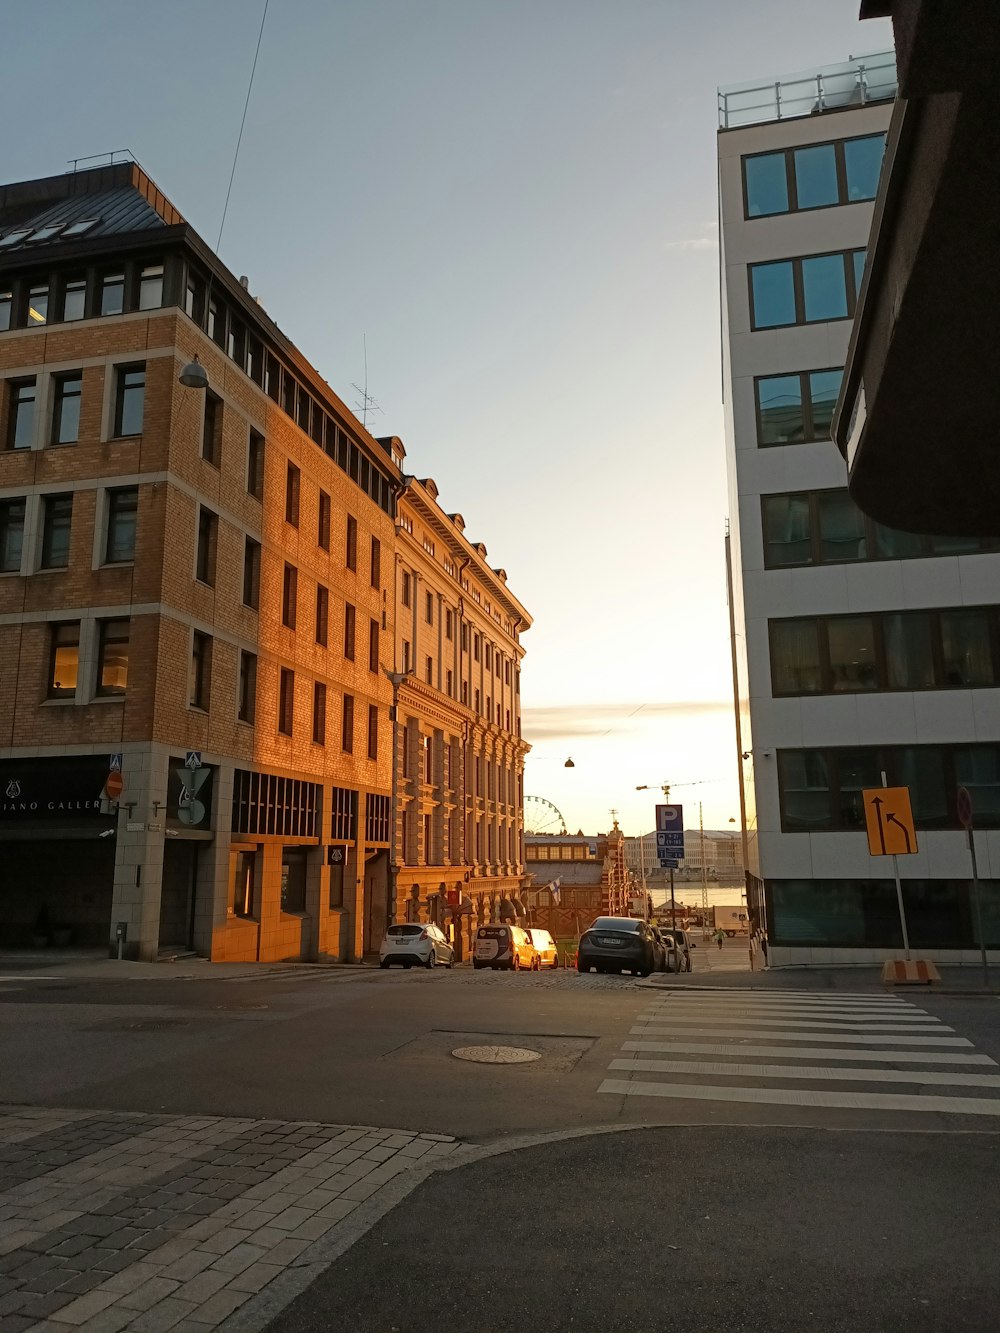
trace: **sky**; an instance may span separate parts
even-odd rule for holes
[[[220,254],[349,406],[358,407],[366,370],[373,432],[401,436],[411,473],[436,479],[444,508],[459,512],[533,618],[522,673],[523,736],[532,744],[524,789],[557,807],[570,830],[606,831],[614,811],[628,835],[651,829],[657,792],[634,789],[670,782],[690,824],[726,829],[739,815],[723,536],[727,512],[721,395],[715,149],[718,86],[786,75],[892,46],[888,21],[858,22],[855,0],[270,0]],[[3,0],[5,72],[0,89],[0,121],[11,127],[0,150],[0,182],[58,174],[71,159],[127,147],[206,242],[216,245],[265,0]]]

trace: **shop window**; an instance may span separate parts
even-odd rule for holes
[[[253,918],[256,899],[256,877],[257,855],[255,851],[240,850],[237,854],[234,899],[234,912],[237,917]]]
[[[306,911],[306,870],[307,864],[304,852],[299,851],[285,850],[282,861],[280,898],[281,912],[301,914]]]

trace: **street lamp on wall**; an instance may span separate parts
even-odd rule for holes
[[[393,692],[390,719],[392,726],[392,762],[390,808],[390,820],[387,879],[386,927],[392,923],[395,914],[396,894],[396,882],[398,870],[397,851],[398,760],[399,754],[398,709],[399,689],[403,682],[416,673],[412,667],[401,671],[382,669],[392,686]]]

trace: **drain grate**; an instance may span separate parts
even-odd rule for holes
[[[483,1045],[453,1049],[452,1054],[455,1058],[466,1061],[488,1064],[520,1064],[536,1061],[541,1058],[540,1052],[523,1048],[500,1045]]]

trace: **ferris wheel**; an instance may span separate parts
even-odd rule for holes
[[[524,798],[524,831],[528,834],[567,834],[565,819],[562,814],[554,804],[545,798],[527,794]]]

